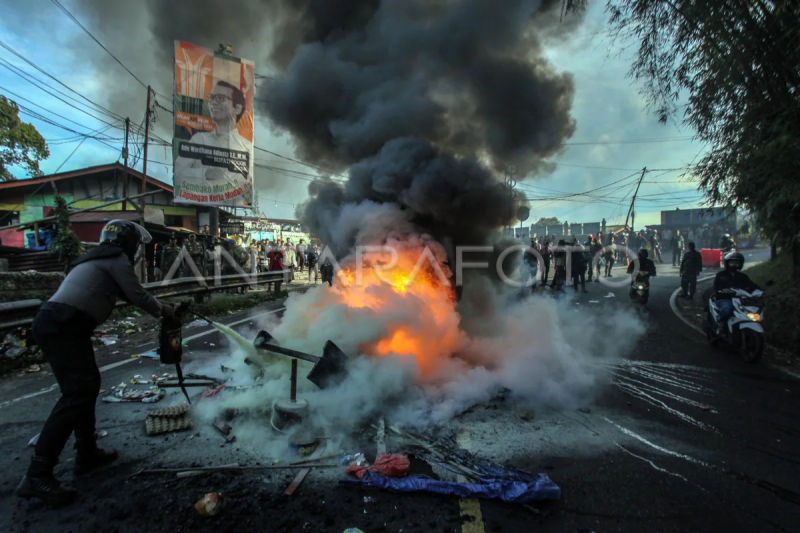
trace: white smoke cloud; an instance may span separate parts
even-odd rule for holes
[[[387,325],[398,319],[410,327],[421,326],[412,315],[419,309],[396,294],[390,312],[378,312],[367,307],[353,308],[337,302],[341,288],[322,286],[289,296],[283,318],[266,321],[263,325],[282,345],[320,355],[326,340],[332,340],[351,357],[346,380],[334,387],[321,391],[304,378],[312,364],[300,362],[298,394],[310,402],[314,424],[329,434],[344,437],[350,430],[383,414],[392,423],[420,428],[444,424],[468,408],[501,394],[531,409],[544,406],[567,410],[589,403],[605,384],[608,374],[601,371],[602,365],[622,358],[644,332],[645,326],[634,312],[610,303],[602,307],[576,306],[571,297],[555,298],[539,293],[522,297],[519,289],[496,288],[482,308],[493,310],[484,316],[478,333],[466,333],[458,351],[441,358],[422,375],[413,357],[400,355],[373,357],[362,355],[360,348],[387,336]],[[244,365],[244,359],[261,356],[252,348],[239,346],[225,364],[237,368],[235,383],[256,386],[233,394],[214,404],[214,409],[233,408],[243,411],[253,410],[267,414],[272,403],[289,397],[289,358],[267,354],[265,377],[255,380],[252,366]],[[250,421],[236,431],[240,439],[264,442],[264,418],[260,422]]]

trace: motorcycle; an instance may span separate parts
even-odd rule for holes
[[[631,304],[644,306],[647,304],[649,297],[649,290],[650,286],[649,279],[651,274],[647,271],[639,271],[635,279],[632,280],[630,295]]]
[[[754,363],[762,356],[764,347],[764,330],[761,324],[763,317],[763,294],[762,290],[756,290],[751,293],[741,289],[727,289],[711,296],[709,300],[706,331],[707,337],[712,346],[717,345],[722,339],[736,347],[741,357],[745,362]],[[733,314],[722,324],[719,309],[717,302],[722,299],[731,299],[734,309]]]

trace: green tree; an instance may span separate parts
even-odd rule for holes
[[[541,217],[536,223],[537,226],[556,226],[562,224],[557,217]]]
[[[42,172],[39,167],[39,162],[49,157],[49,150],[43,137],[33,125],[22,122],[19,117],[19,106],[13,101],[7,100],[4,96],[0,96],[0,181],[9,181],[17,179],[9,170],[9,166],[20,166],[26,169],[30,176],[41,176]]]
[[[51,252],[57,254],[60,262],[64,265],[64,271],[67,271],[71,262],[82,254],[82,245],[76,234],[71,230],[70,226],[69,211],[65,200],[60,196],[55,196],[55,215],[57,219],[57,234],[53,241]]]
[[[710,149],[689,172],[698,179],[709,205],[726,205],[754,212],[763,231],[792,253],[796,270],[800,273],[800,180],[796,179],[800,172],[800,77],[800,3],[783,0],[606,0],[613,37],[624,45],[633,43],[637,48],[629,75],[640,84],[647,102],[662,122],[676,119],[693,128]]]

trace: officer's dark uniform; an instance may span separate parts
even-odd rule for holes
[[[189,256],[203,276],[205,276],[204,269],[204,252],[202,244],[197,241],[195,235],[193,234],[189,236],[189,238],[186,247]],[[193,275],[192,269],[187,265],[185,266],[186,275]]]
[[[175,242],[175,237],[172,236],[169,243],[163,249],[160,268],[162,272],[162,276],[165,278],[177,259],[180,253],[180,249]],[[173,277],[180,277],[181,273],[180,265],[173,275]]]
[[[43,427],[27,474],[17,490],[17,495],[25,498],[38,497],[53,503],[67,503],[75,497],[74,489],[62,487],[53,476],[53,470],[70,435],[74,432],[76,439],[75,473],[83,473],[117,458],[116,452],[97,449],[95,434],[95,406],[101,383],[100,373],[95,360],[91,337],[95,328],[107,319],[119,297],[157,317],[172,311],[172,306],[160,302],[143,288],[133,268],[133,258],[141,240],[149,241],[149,234],[131,221],[117,220],[108,223],[101,234],[101,245],[73,262],[71,270],[54,296],[42,306],[33,321],[33,334],[57,380],[61,395]]]

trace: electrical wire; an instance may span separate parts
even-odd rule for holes
[[[91,100],[84,95],[73,89],[62,82],[57,78],[43,69],[8,45],[0,41],[0,46],[8,51],[38,71],[73,93],[85,100],[112,118],[123,120],[123,117],[114,113],[108,109]],[[51,87],[50,87],[52,90],[57,90]]]
[[[61,4],[59,0],[51,0],[65,15],[77,25],[94,41],[143,87],[149,87],[137,76],[118,58],[101,42],[73,15]]]

